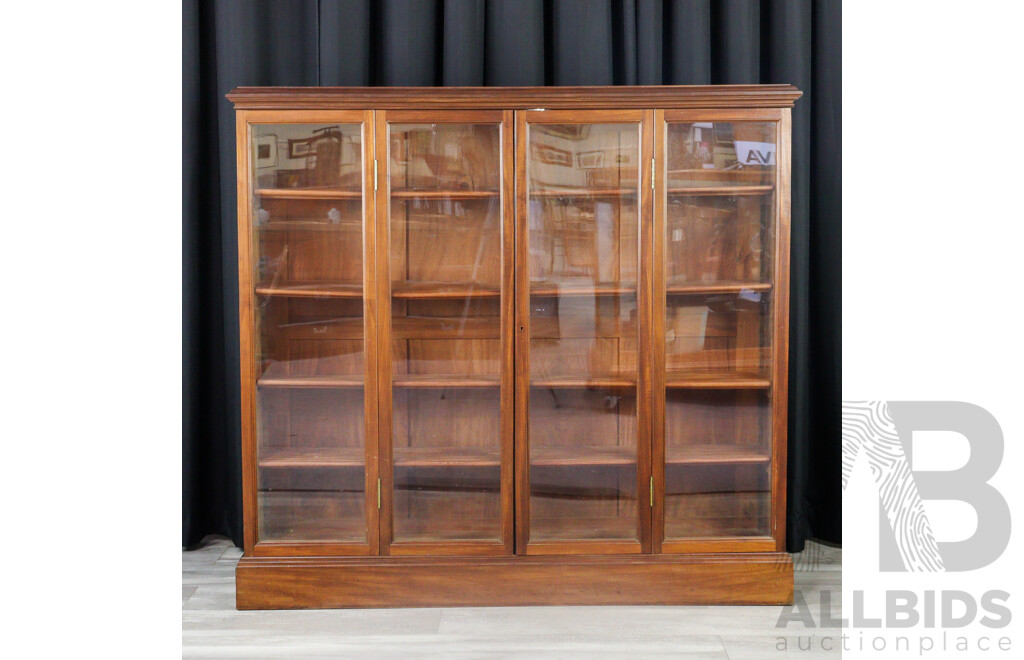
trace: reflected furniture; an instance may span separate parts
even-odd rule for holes
[[[236,573],[238,608],[362,607],[557,604],[787,603],[792,600],[793,568],[785,547],[790,141],[791,106],[801,94],[789,85],[764,86],[533,88],[240,88],[228,95],[236,106],[244,552]]]

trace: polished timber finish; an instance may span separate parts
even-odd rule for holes
[[[791,108],[801,92],[788,85],[529,88],[241,88],[228,95],[236,107],[244,550],[237,572],[239,609],[279,608],[566,604],[784,603],[792,600],[793,568],[785,549],[790,150]]]
[[[818,627],[805,628],[788,606],[550,606],[289,610],[237,610],[234,572],[243,551],[221,537],[182,554],[182,658],[303,658],[312,657],[389,659],[399,657],[432,658],[510,658],[527,660],[670,657],[697,660],[817,660],[840,657],[842,642],[837,622],[843,619],[841,550],[808,542],[805,551],[793,555],[795,589],[810,607]],[[776,627],[783,612],[789,612],[789,625]],[[818,603],[831,602],[831,608],[819,612]]]
[[[742,605],[775,605],[793,602],[793,564],[788,553],[738,553],[728,554],[658,555],[576,555],[569,557],[440,557],[371,559],[331,557],[303,558],[241,558],[237,570],[237,602],[239,609],[294,609],[336,607],[440,607],[510,605],[673,605],[711,603]]]
[[[436,109],[493,108],[510,110],[549,109],[607,109],[640,108],[663,109],[688,108],[702,109],[723,108],[733,109],[788,108],[801,96],[801,92],[791,85],[728,85],[696,86],[487,87],[440,88],[434,87],[322,87],[239,87],[227,96],[238,109],[282,110],[305,109]]]

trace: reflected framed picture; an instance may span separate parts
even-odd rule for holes
[[[570,167],[573,165],[573,156],[571,152],[548,145],[537,143],[531,144],[532,156],[541,163]]]
[[[273,134],[256,137],[255,148],[256,166],[258,169],[272,167],[276,165],[278,161],[278,148],[277,135]]]
[[[306,157],[310,152],[314,138],[305,138],[303,139],[288,139],[288,159],[302,158]]]
[[[603,167],[605,163],[605,150],[592,150],[578,153],[576,157],[579,169],[591,169]]]

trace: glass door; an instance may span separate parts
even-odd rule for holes
[[[777,242],[778,121],[699,121],[695,115],[666,111],[659,138],[664,150],[664,164],[658,196],[663,262],[658,294],[664,330],[657,339],[663,352],[663,405],[654,443],[663,452],[663,507],[656,515],[663,552],[680,552],[700,549],[775,550],[772,523],[773,389],[779,375],[774,368],[775,322],[778,313]]]
[[[651,117],[641,111],[576,112],[532,111],[519,113],[517,132],[520,171],[517,186],[519,207],[517,333],[517,427],[518,513],[517,553],[641,552],[645,547],[650,518],[648,421],[644,415],[644,309],[643,270],[649,258],[642,236],[651,197],[651,146],[648,142]]]
[[[243,302],[250,301],[256,358],[252,371],[255,386],[257,553],[373,554],[377,548],[376,498],[367,496],[376,485],[375,384],[373,355],[368,350],[368,273],[373,273],[372,238],[364,230],[374,200],[366,198],[367,163],[372,163],[371,112],[318,113],[316,123],[275,123],[275,113],[249,113],[267,117],[267,123],[249,123],[250,196],[248,214],[251,231],[251,290],[242,292]]]
[[[378,112],[377,129],[380,174],[378,205],[379,236],[387,237],[381,254],[381,339],[383,384],[381,406],[383,517],[382,538],[389,554],[507,554],[512,552],[512,208],[511,204],[512,138],[511,113],[498,112]]]

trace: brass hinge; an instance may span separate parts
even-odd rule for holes
[[[377,191],[378,187],[378,163],[377,159],[374,159],[374,170],[373,174],[374,180],[374,191]]]
[[[377,480],[377,508],[380,509],[381,507],[381,482],[379,478]]]
[[[656,159],[652,158],[651,167],[651,189],[655,191],[655,160]]]
[[[653,477],[654,476],[650,477],[650,505],[653,509],[654,501],[654,488]]]

